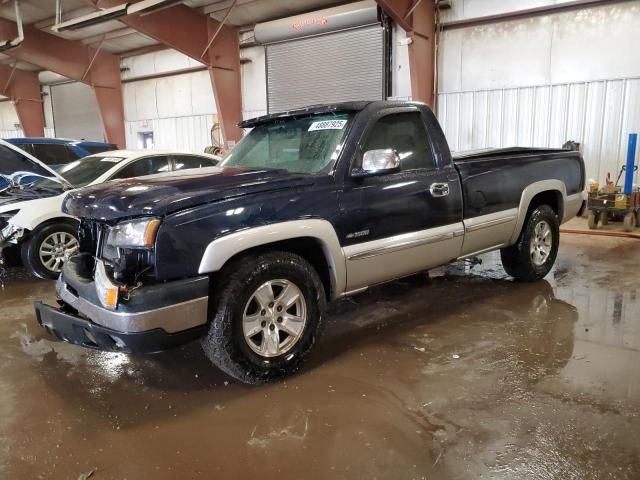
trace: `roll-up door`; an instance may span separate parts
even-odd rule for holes
[[[267,80],[268,108],[271,113],[317,104],[361,100],[380,100],[384,98],[385,81],[384,30],[381,25],[375,25],[267,45]]]
[[[51,94],[54,125],[56,136],[60,138],[82,139],[96,141],[104,141],[101,121],[95,95],[90,86],[77,82],[51,86]]]

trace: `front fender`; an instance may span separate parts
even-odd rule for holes
[[[256,247],[262,246],[281,241],[299,238],[312,238],[318,241],[322,247],[325,258],[329,267],[334,291],[336,296],[342,294],[346,289],[346,266],[345,257],[334,228],[330,222],[320,219],[303,219],[278,223],[246,229],[219,238],[211,242],[207,247],[200,263],[198,274],[204,274],[219,271],[231,258],[238,254]]]

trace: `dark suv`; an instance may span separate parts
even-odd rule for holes
[[[94,154],[118,149],[115,144],[91,141],[66,139],[29,137],[31,138],[17,138],[7,139],[6,141],[20,148],[38,159],[50,167],[57,169],[67,164],[84,157]]]

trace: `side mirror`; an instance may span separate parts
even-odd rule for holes
[[[362,167],[359,169],[354,169],[351,174],[352,177],[365,177],[389,174],[399,170],[400,166],[400,158],[397,152],[391,149],[379,149],[375,150],[371,150],[364,153],[362,161]]]

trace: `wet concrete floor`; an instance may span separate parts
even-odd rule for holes
[[[640,290],[638,284],[640,241],[563,235],[559,261],[547,280],[532,284],[516,284],[505,277],[495,253],[483,256],[483,266],[459,264],[432,272],[431,279],[415,278],[380,287],[332,306],[328,330],[309,365],[294,377],[275,385],[252,387],[238,384],[209,365],[197,343],[165,354],[131,357],[121,354],[95,352],[54,341],[36,326],[31,304],[36,299],[54,300],[52,283],[30,279],[16,268],[0,295],[0,479],[72,478],[115,479],[261,478],[347,479],[573,479],[640,478]]]

